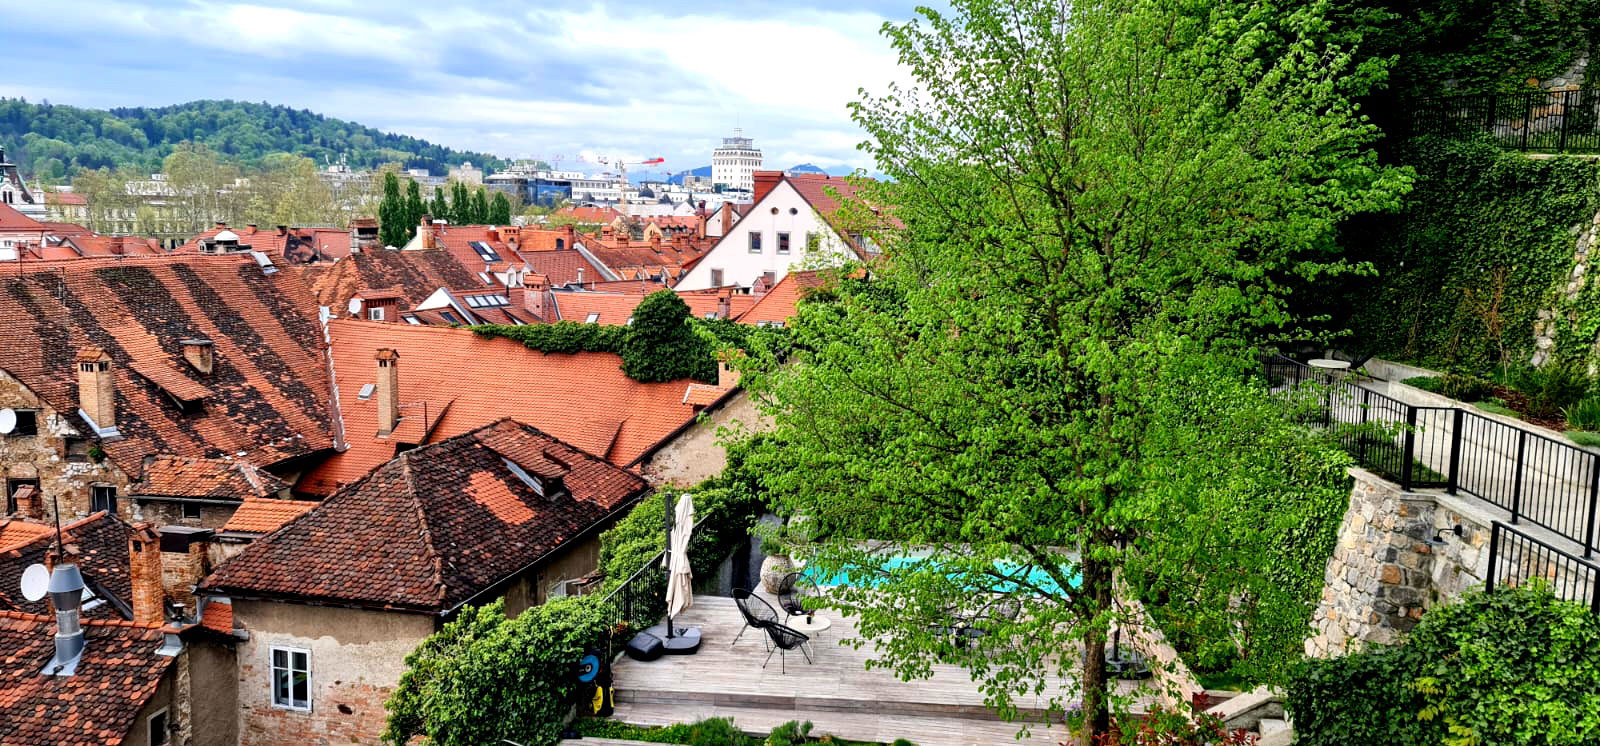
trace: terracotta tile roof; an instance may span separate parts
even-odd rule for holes
[[[45,525],[17,520],[0,519],[0,554],[13,548],[29,544],[43,537],[52,536],[54,532],[53,528]]]
[[[560,286],[579,282],[581,272],[584,283],[601,280],[606,276],[591,262],[580,253],[574,250],[566,251],[539,251],[523,253],[528,269],[537,274],[545,275],[552,286]]]
[[[128,538],[132,529],[119,519],[104,512],[99,512],[63,526],[63,540],[78,547],[80,571],[91,586],[126,603],[131,597],[131,583],[129,575]],[[44,563],[45,556],[54,543],[54,531],[52,526],[46,526],[46,532],[27,543],[0,549],[0,608],[39,614],[51,613],[47,599],[29,602],[19,592],[21,575],[29,565]],[[85,612],[87,618],[121,618],[115,604],[107,603]]]
[[[400,289],[403,307],[412,307],[420,303],[441,287],[471,287],[482,286],[475,270],[469,272],[447,252],[440,250],[395,251],[380,249],[351,254],[330,264],[321,264],[286,269],[309,287],[317,305],[327,306],[337,315],[346,315],[348,301],[363,289],[396,287]]]
[[[199,253],[201,241],[211,239],[226,229],[238,235],[241,248],[261,252],[275,259],[282,259],[285,263],[302,264],[320,261],[334,261],[350,255],[350,231],[330,228],[288,228],[281,234],[276,228],[266,229],[258,227],[253,231],[249,226],[216,226],[196,235],[175,251],[182,253]]]
[[[744,324],[783,323],[794,316],[797,302],[808,293],[831,282],[831,278],[825,272],[816,270],[796,270],[788,273],[767,293],[759,298],[752,307],[736,317],[737,321]]]
[[[0,351],[0,366],[59,411],[73,413],[80,409],[73,356],[84,346],[96,344],[112,356],[117,428],[123,438],[104,441],[101,447],[125,472],[137,474],[146,455],[170,454],[211,458],[244,453],[250,461],[264,466],[331,447],[326,366],[320,350],[320,331],[310,313],[316,305],[297,282],[280,274],[266,275],[248,254],[235,255],[94,259],[30,265],[23,271],[0,276]],[[201,376],[184,360],[180,340],[199,337],[213,341],[213,373]],[[185,414],[170,397],[202,395],[203,411]]]
[[[121,621],[83,620],[86,645],[74,675],[66,677],[40,675],[53,656],[55,623],[50,616],[0,611],[0,741],[7,746],[99,746],[123,743],[124,736],[143,725],[134,720],[160,684],[175,657],[155,654],[163,641],[159,628]]]
[[[46,194],[46,203],[54,205],[88,205],[86,196],[80,193],[60,191],[51,191]]]
[[[727,393],[731,389],[703,384],[689,384],[686,388],[682,402],[687,405],[694,406],[706,406],[713,403]]]
[[[202,627],[225,634],[231,634],[234,628],[233,623],[233,604],[216,599],[212,599],[204,605],[199,623]]]
[[[159,242],[155,239],[130,236],[75,235],[71,237],[70,243],[78,248],[83,257],[129,256],[149,256],[167,253],[160,248]]]
[[[583,450],[619,464],[627,462],[683,423],[690,415],[680,403],[685,382],[639,383],[622,374],[619,356],[607,353],[549,354],[533,351],[510,339],[484,337],[464,329],[334,320],[329,325],[347,448],[313,469],[295,488],[311,494],[329,494],[342,484],[349,484],[395,455],[395,439],[377,437],[376,396],[360,400],[359,389],[376,380],[375,353],[384,348],[398,350],[399,403],[455,401],[435,426],[435,440],[462,434],[502,417],[515,417]],[[405,417],[422,417],[421,407],[408,407],[400,413]]]
[[[565,291],[557,290],[552,293],[558,313],[556,320],[586,322],[592,312],[600,315],[594,323],[605,325],[625,325],[645,295],[640,293],[606,293],[583,291]],[[718,314],[721,310],[721,300],[717,294],[695,292],[680,294],[694,318],[704,318],[709,314]],[[734,294],[729,299],[729,317],[736,318],[750,309],[758,302],[755,297],[744,294]]]
[[[316,501],[307,501],[265,498],[246,498],[223,527],[223,531],[230,532],[261,534],[271,533],[286,523],[320,504]]]
[[[557,211],[556,215],[564,217],[570,217],[581,223],[609,223],[622,214],[615,209],[607,207],[579,207],[569,206]]]
[[[40,223],[44,228],[47,233],[57,236],[70,236],[74,237],[94,235],[94,232],[84,226],[73,223],[44,221]]]
[[[271,534],[254,542],[203,581],[204,590],[235,596],[286,597],[435,612],[445,611],[521,570],[629,504],[649,488],[641,478],[526,425],[507,419],[401,455]],[[541,496],[508,462],[544,485]]]
[[[207,459],[173,456],[158,456],[146,460],[141,480],[130,488],[131,495],[240,500],[253,497],[264,497],[278,494],[288,489],[289,485],[278,478],[246,462],[220,459]]]
[[[0,203],[0,230],[18,232],[41,232],[45,230],[43,224],[25,215],[8,205]]]

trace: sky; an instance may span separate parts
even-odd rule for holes
[[[490,0],[456,4],[405,0],[292,0],[261,4],[215,0],[6,0],[0,10],[0,45],[8,64],[0,95],[95,108],[168,105],[208,97],[284,104],[458,148],[546,160],[566,169],[598,171],[600,159],[665,157],[664,172],[709,165],[711,149],[738,127],[763,150],[765,165],[780,169],[807,162],[830,170],[872,166],[856,147],[865,135],[850,121],[847,105],[862,87],[877,93],[905,77],[879,30],[884,22],[910,20],[917,3],[904,0],[686,2],[549,3]]]

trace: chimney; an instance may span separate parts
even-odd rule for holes
[[[423,224],[418,227],[422,237],[421,247],[424,249],[434,249],[438,248],[437,236],[444,222],[440,221],[428,221],[425,215]]]
[[[215,221],[214,226],[217,229],[225,229],[229,226],[226,221],[217,220],[219,221]]]
[[[133,525],[129,540],[130,582],[133,619],[134,623],[159,625],[165,623],[163,567],[159,535],[150,522]]]
[[[581,287],[584,282],[584,270],[581,266],[576,269],[576,280],[577,284]]]
[[[43,518],[42,497],[37,489],[31,485],[23,485],[12,495],[17,504],[16,515],[21,518],[38,520]]]
[[[194,586],[210,572],[208,546],[214,534],[212,529],[172,525],[159,528],[159,563],[161,570],[160,580],[164,598],[190,608],[194,608]]]
[[[389,348],[382,348],[377,351],[375,358],[377,362],[377,380],[376,387],[378,436],[383,437],[391,434],[398,422],[398,352]]]
[[[513,306],[525,309],[543,319],[545,318],[546,300],[549,284],[546,276],[539,274],[528,274],[523,277],[523,286],[511,289],[509,298]]]
[[[727,319],[731,317],[730,305],[731,305],[729,296],[725,293],[718,296],[717,315],[718,319]]]
[[[568,224],[563,227],[565,242],[565,246],[569,249],[575,248],[576,234],[575,226]]]
[[[718,365],[718,373],[717,386],[726,389],[737,386],[741,377],[741,372],[735,369],[730,366],[730,358],[727,356],[719,356]]]
[[[759,203],[767,194],[771,192],[784,177],[784,171],[773,171],[755,170],[753,174],[754,187],[753,192],[753,203]]]
[[[247,235],[255,235],[258,230],[258,224],[252,223],[246,225],[246,231]]]
[[[372,218],[365,217],[352,219],[350,226],[351,253],[359,253],[366,250],[379,248],[379,234],[377,221]]]
[[[82,576],[78,568],[76,547],[70,544],[63,547],[63,554],[50,563],[52,567],[47,587],[49,597],[56,616],[55,653],[52,660],[47,663],[43,672],[47,675],[72,676],[86,643],[80,622],[82,594],[85,588]]]
[[[277,225],[275,228],[277,235],[282,236],[287,235],[288,229],[286,225]]]
[[[210,375],[213,371],[214,360],[213,355],[213,344],[211,340],[203,338],[189,338],[181,340],[184,357],[195,370],[203,375]]]
[[[727,234],[734,222],[733,213],[731,202],[725,201],[721,204],[721,222],[719,236],[727,235]]]
[[[107,431],[115,431],[115,408],[114,397],[115,389],[110,356],[97,346],[85,346],[77,354],[79,400],[80,410],[91,422],[95,429],[103,434]]]

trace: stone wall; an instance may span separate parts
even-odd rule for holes
[[[718,438],[718,429],[725,428],[736,431],[761,432],[771,429],[772,424],[758,413],[753,399],[747,392],[741,391],[730,400],[653,453],[640,464],[641,475],[653,486],[659,488],[665,486],[690,487],[722,472],[727,462],[726,452]]]
[[[1308,656],[1330,657],[1352,652],[1368,644],[1390,645],[1413,628],[1427,609],[1484,583],[1491,519],[1465,500],[1441,494],[1403,492],[1399,486],[1362,469],[1352,468],[1354,482],[1336,546],[1326,566],[1324,593],[1313,618],[1313,635],[1305,643]],[[1456,525],[1463,526],[1462,537],[1446,531],[1437,544],[1433,537]]]
[[[129,479],[108,460],[95,461],[88,453],[92,440],[81,438],[72,421],[47,405],[29,389],[4,371],[0,371],[0,407],[36,412],[37,434],[0,436],[0,490],[5,490],[7,481],[18,479],[37,479],[42,493],[43,518],[54,517],[54,504],[59,504],[63,523],[90,513],[92,488],[97,485],[111,486],[117,489],[119,514],[126,519],[135,519],[134,508],[126,497]],[[0,511],[4,511],[5,504],[0,501]]]

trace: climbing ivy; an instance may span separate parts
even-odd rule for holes
[[[1533,327],[1541,309],[1561,309],[1559,359],[1586,356],[1600,330],[1600,304],[1564,301],[1564,292],[1573,264],[1577,229],[1587,228],[1600,202],[1600,163],[1572,157],[1534,159],[1502,149],[1483,139],[1458,141],[1428,136],[1411,141],[1401,151],[1402,160],[1416,170],[1415,187],[1398,213],[1364,218],[1345,227],[1344,242],[1354,257],[1371,261],[1378,275],[1352,285],[1347,298],[1356,345],[1382,355],[1449,368],[1484,369],[1500,363],[1529,360],[1534,343]]]

